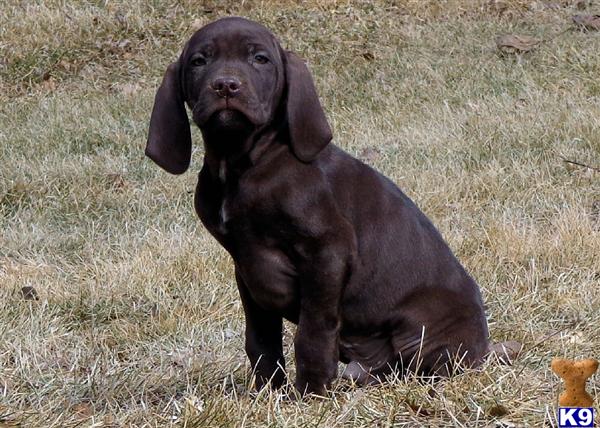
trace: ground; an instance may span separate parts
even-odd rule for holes
[[[350,1],[264,2],[129,1],[33,2],[6,0],[0,10],[0,426],[54,427],[81,426],[289,427],[410,426],[554,426],[560,382],[550,369],[551,357],[598,357],[600,338],[600,171],[600,123],[600,33],[575,29],[571,15],[600,13],[600,3],[581,0]],[[252,379],[243,349],[243,315],[229,256],[207,233],[193,212],[192,194],[203,157],[200,136],[196,129],[191,171],[181,176],[170,176],[142,155],[153,97],[164,71],[196,27],[227,14],[243,15],[264,23],[278,34],[283,45],[307,59],[334,131],[335,143],[393,179],[436,224],[456,254],[482,287],[492,340],[519,340],[526,346],[512,367],[489,360],[482,367],[433,385],[418,379],[397,379],[385,386],[356,388],[338,380],[329,398],[297,401],[266,391],[257,395],[247,388]],[[544,41],[524,54],[500,53],[494,41],[499,34],[528,35]],[[293,375],[292,325],[286,325],[286,354]],[[594,396],[600,385],[593,377],[587,388]]]

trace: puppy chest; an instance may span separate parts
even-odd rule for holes
[[[228,229],[227,225],[231,218],[236,200],[236,191],[232,189],[231,183],[227,182],[228,174],[228,169],[225,160],[221,160],[219,167],[219,184],[221,188],[221,196],[216,206],[217,210],[216,216],[218,231],[224,235],[228,233]]]
[[[231,211],[231,203],[229,199],[225,197],[223,197],[218,206],[217,219],[217,224],[219,231],[223,234],[227,234],[228,230],[227,229],[227,225]]]
[[[211,234],[217,238],[222,237],[231,233],[232,220],[237,217],[236,213],[239,211],[236,207],[237,203],[235,197],[221,191],[214,191],[210,192],[201,192],[197,195],[196,206],[196,210],[200,218]]]
[[[253,299],[265,309],[273,310],[292,318],[298,309],[299,297],[296,281],[297,273],[294,266],[284,253],[275,249],[257,245],[251,245],[234,257],[243,277],[245,284]]]
[[[235,236],[246,240],[250,239],[255,240],[267,239],[272,233],[273,226],[272,221],[274,217],[272,210],[265,207],[265,203],[256,196],[260,190],[236,182],[232,183],[225,181],[222,184],[222,190],[220,196],[215,204],[215,210],[214,217],[216,220],[220,233],[226,234],[231,237]]]
[[[248,203],[246,199],[236,191],[224,191],[222,197],[215,201],[213,215],[218,232],[232,239],[239,239],[243,240],[256,239],[253,235],[260,226],[260,218],[255,207]]]
[[[248,242],[261,242],[267,246],[278,237],[281,228],[276,209],[270,199],[262,198],[261,187],[228,173],[226,164],[222,163],[217,173],[213,175],[205,174],[198,187],[196,198],[196,209],[205,226],[218,239],[227,237],[227,241],[232,244],[243,245]]]

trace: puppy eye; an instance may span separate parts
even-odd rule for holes
[[[256,62],[260,64],[265,64],[270,61],[269,60],[266,56],[260,54],[256,54],[254,57],[255,62]]]
[[[191,65],[194,66],[203,66],[207,63],[205,58],[203,57],[197,57],[193,59],[192,58]]]

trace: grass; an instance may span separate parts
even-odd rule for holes
[[[549,368],[551,357],[598,357],[600,332],[600,172],[564,162],[564,158],[600,168],[600,33],[569,30],[571,14],[600,12],[598,1],[449,0],[267,2],[118,1],[8,1],[0,7],[0,398],[0,426],[314,427],[371,426],[556,426],[555,411],[560,384]],[[415,379],[397,379],[385,386],[357,389],[339,380],[329,399],[293,401],[278,393],[251,393],[249,367],[243,351],[243,315],[228,256],[202,227],[191,206],[196,174],[170,177],[142,155],[154,92],[165,69],[195,28],[227,13],[248,16],[272,28],[284,45],[308,59],[339,145],[392,178],[429,215],[481,286],[486,303],[492,340],[520,340],[526,350],[511,367],[490,360],[482,367],[434,385]],[[494,46],[495,36],[506,33],[526,34],[548,40],[530,54],[501,56]],[[199,171],[203,156],[198,131],[194,131],[195,146],[191,170]],[[286,324],[287,360],[293,362],[291,343],[294,327]],[[34,287],[40,300],[24,300],[21,287]],[[587,389],[597,393],[600,383],[592,378]]]

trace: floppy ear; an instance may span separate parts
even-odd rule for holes
[[[180,80],[180,60],[169,65],[164,75],[163,80],[156,94],[150,121],[149,133],[145,153],[149,157],[161,167],[172,174],[180,174],[186,171],[189,166],[191,157],[191,136],[189,123],[183,99],[182,86]]]
[[[294,53],[286,51],[284,56],[287,88],[286,108],[292,151],[298,159],[304,162],[311,162],[317,155],[332,139],[332,132],[320,102],[309,70],[302,60]]]

